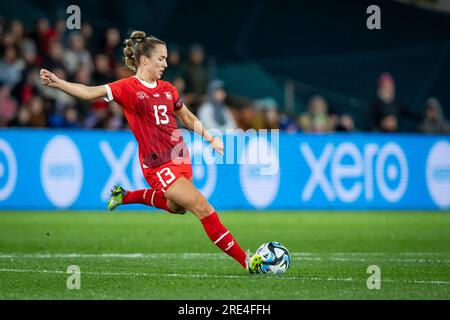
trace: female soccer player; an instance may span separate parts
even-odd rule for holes
[[[128,191],[118,186],[114,187],[108,205],[109,210],[114,210],[118,205],[136,203],[152,206],[174,213],[182,214],[189,210],[199,219],[212,242],[251,273],[259,273],[262,259],[257,253],[251,257],[244,252],[230,233],[222,224],[215,210],[195,187],[192,182],[192,169],[188,152],[182,137],[177,132],[176,115],[187,128],[194,131],[208,141],[215,151],[223,154],[224,149],[223,142],[218,138],[213,137],[200,123],[196,116],[184,105],[175,87],[167,82],[160,80],[167,65],[167,48],[164,42],[154,37],[146,37],[144,32],[134,31],[124,44],[125,65],[137,73],[133,76],[100,86],[89,86],[68,82],[59,78],[47,70],[41,68],[40,77],[43,84],[58,89],[79,99],[91,100],[103,98],[107,101],[115,101],[122,106],[126,118],[139,146],[139,157],[142,171],[151,189]]]

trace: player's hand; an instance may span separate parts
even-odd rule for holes
[[[48,86],[53,87],[58,87],[58,83],[60,80],[55,74],[45,69],[41,69],[40,71],[40,75],[41,83]]]
[[[210,143],[211,147],[217,152],[222,155],[224,155],[224,146],[223,142],[220,138],[214,137],[212,141]]]

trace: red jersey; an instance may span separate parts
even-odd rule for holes
[[[174,86],[167,82],[160,80],[151,83],[141,80],[135,76],[127,78],[105,85],[107,92],[106,102],[115,101],[122,106],[126,118],[139,146],[139,157],[143,168],[156,167],[180,157],[186,157],[188,152],[182,137],[178,130],[178,127],[175,116],[175,111],[179,110],[183,107],[183,103],[180,98],[177,90]]]

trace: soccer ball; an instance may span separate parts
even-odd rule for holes
[[[285,272],[289,269],[290,263],[290,256],[287,248],[282,245],[278,242],[269,242],[265,243],[258,248],[256,252],[258,254],[262,257],[262,262],[261,269],[262,273],[269,274],[280,274]]]

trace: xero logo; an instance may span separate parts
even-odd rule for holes
[[[300,144],[300,150],[308,165],[311,170],[311,174],[301,195],[303,201],[310,201],[316,189],[321,189],[328,201],[335,201],[337,197],[342,202],[350,203],[359,199],[363,193],[366,200],[370,201],[374,200],[374,193],[376,189],[386,201],[393,203],[399,201],[405,193],[408,183],[408,165],[406,157],[400,146],[395,143],[388,143],[381,147],[375,144],[368,144],[364,145],[361,152],[354,143],[345,142],[337,145],[328,142],[319,155],[315,155],[308,143]]]
[[[4,140],[0,139],[0,201],[6,200],[10,196],[14,190],[17,180],[17,164],[15,155],[12,149],[8,143]]]

